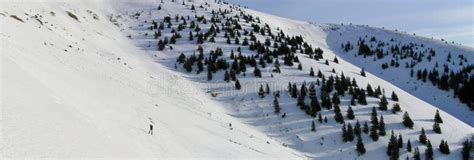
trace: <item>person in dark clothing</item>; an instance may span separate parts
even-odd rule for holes
[[[149,126],[150,128],[148,134],[153,135],[153,125],[151,123]]]

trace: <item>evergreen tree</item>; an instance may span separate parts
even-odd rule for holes
[[[386,95],[383,95],[380,100],[379,105],[379,109],[383,111],[386,111],[387,109],[388,102],[385,96]]]
[[[235,88],[238,90],[242,89],[241,88],[241,86],[239,80],[236,80],[235,84]]]
[[[275,113],[280,113],[280,109],[281,111],[280,107],[277,97],[274,97],[273,106],[274,104]]]
[[[303,64],[299,63],[298,68],[298,70],[302,70],[302,65]]]
[[[347,112],[347,118],[351,120],[353,120],[355,118],[354,113],[354,111],[353,111],[351,106],[349,106]]]
[[[318,120],[321,124],[323,121],[321,113],[318,113]]]
[[[316,129],[314,120],[313,119],[311,126],[311,130],[312,132],[316,132]]]
[[[311,66],[309,75],[312,77],[316,76],[314,75],[314,71],[312,67]]]
[[[385,136],[386,134],[385,130],[385,126],[383,118],[383,115],[380,116],[380,121],[378,127],[379,131],[379,135],[381,136]]]
[[[317,99],[317,97],[313,97],[315,98],[311,98],[311,104],[310,102],[311,108],[311,114],[313,117],[317,115],[315,114],[318,113],[321,109],[321,108]]]
[[[352,125],[349,123],[347,126],[347,133],[346,133],[348,141],[353,141],[354,139],[354,133]]]
[[[359,156],[365,153],[366,151],[365,146],[364,148],[364,144],[360,135],[358,136],[357,137],[357,141],[356,148],[357,152],[358,150]]]
[[[414,150],[414,153],[413,158],[416,160],[421,160],[420,153],[418,148],[417,146]]]
[[[255,67],[254,72],[254,76],[260,78],[262,77],[260,69],[257,67]]]
[[[463,160],[469,160],[470,156],[470,151],[472,150],[472,146],[471,143],[473,142],[471,142],[467,139],[463,142],[462,155]]]
[[[393,90],[391,97],[392,100],[394,101],[398,101],[399,100],[397,95]]]
[[[439,110],[436,110],[436,115],[435,113],[434,121],[438,123],[443,123],[443,121],[439,113]]]
[[[401,111],[400,105],[398,103],[394,103],[396,104],[393,104],[392,111],[392,113],[396,114],[396,113]]]
[[[412,147],[410,139],[408,139],[406,148],[408,152],[411,152],[412,151]]]
[[[450,151],[448,143],[442,139],[440,143],[439,148],[440,152],[444,154],[450,154]]]
[[[379,124],[377,116],[377,112],[375,108],[375,107],[372,108],[371,117],[371,124],[377,127],[377,129]]]
[[[348,140],[347,131],[345,122],[342,127],[342,136],[343,142],[347,142]]]
[[[387,149],[387,154],[391,157],[388,159],[393,160],[398,160],[399,156],[399,151],[398,142],[396,138],[393,134],[393,130],[392,133]]]
[[[192,31],[190,31],[189,34],[189,40],[192,41],[194,40],[193,37]]]
[[[363,67],[360,72],[361,76],[366,77],[365,69]]]
[[[433,151],[432,146],[429,140],[428,139],[426,146],[427,148],[425,150],[425,159],[427,160],[431,160],[435,159],[433,157]]]
[[[440,126],[438,122],[435,122],[433,125],[433,131],[436,133],[441,134],[441,130]]]
[[[357,120],[355,125],[354,128],[354,134],[358,136],[362,135],[361,134],[361,127],[359,121]]]
[[[225,69],[224,78],[225,83],[226,82],[230,82],[230,76],[228,71],[226,70]]]
[[[340,103],[340,99],[337,93],[334,93],[332,97],[332,101],[333,105],[339,105]]]
[[[270,94],[270,88],[267,82],[266,86],[265,91],[266,94]]]
[[[330,97],[327,91],[323,90],[321,92],[321,98],[322,100],[321,105],[326,108],[329,109],[331,109],[331,104],[332,106],[331,102]]]
[[[380,138],[379,137],[377,130],[377,126],[373,125],[372,125],[370,129],[370,133],[369,136],[373,139],[371,140],[376,141]]]
[[[339,123],[344,123],[344,119],[342,114],[341,113],[339,106],[335,105],[334,108],[335,115],[334,116],[335,121]]]
[[[213,77],[212,76],[212,70],[211,72],[208,68],[208,72],[207,77],[208,81],[211,81]]]
[[[337,57],[335,56],[333,61],[338,64],[339,62]]]
[[[399,148],[403,148],[403,139],[401,134],[399,134],[398,141],[398,146]]]
[[[365,134],[368,134],[369,132],[369,127],[367,121],[365,122],[364,123],[363,129],[362,129]]]
[[[427,138],[424,128],[422,128],[421,133],[419,137],[419,139],[420,143],[425,144],[427,143]]]
[[[265,93],[263,87],[263,85],[260,85],[259,91],[258,94],[261,98],[264,98]]]
[[[367,103],[365,91],[362,89],[360,89],[360,93],[358,95],[358,103],[362,105],[366,105],[369,103]]]
[[[413,128],[414,123],[411,119],[408,113],[409,112],[405,112],[403,118],[403,124],[407,127],[411,129]]]

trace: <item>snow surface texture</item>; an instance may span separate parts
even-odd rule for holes
[[[311,45],[323,48],[325,58],[330,60],[330,66],[298,54],[304,68],[302,72],[293,67],[282,66],[282,74],[272,77],[265,71],[262,79],[255,79],[250,72],[247,77],[238,77],[247,89],[229,94],[222,79],[222,71],[216,73],[212,83],[206,83],[206,74],[187,74],[181,66],[175,72],[174,65],[179,52],[190,56],[197,48],[196,42],[188,42],[186,31],[172,51],[156,52],[156,42],[149,36],[143,36],[150,19],[160,20],[166,15],[195,15],[189,9],[190,4],[172,3],[165,0],[161,11],[155,11],[159,1],[145,1],[130,3],[104,1],[27,3],[15,3],[3,2],[0,13],[1,33],[1,101],[2,157],[14,159],[33,158],[53,158],[57,159],[74,158],[155,158],[270,159],[383,159],[387,158],[385,151],[389,136],[382,137],[374,143],[367,135],[362,135],[368,152],[358,158],[355,148],[355,142],[342,143],[341,138],[341,124],[334,122],[332,111],[323,110],[322,115],[328,117],[329,123],[317,124],[316,132],[310,132],[310,124],[313,119],[296,107],[295,100],[284,93],[288,82],[313,82],[314,78],[308,76],[309,68],[319,69],[328,77],[333,69],[357,80],[360,87],[368,83],[384,88],[386,93],[394,91],[398,94],[402,111],[408,111],[415,122],[414,130],[406,129],[401,123],[401,115],[381,112],[384,116],[388,135],[391,130],[403,134],[404,140],[410,139],[413,146],[418,146],[423,155],[424,147],[416,140],[423,126],[434,147],[443,139],[449,142],[452,153],[445,156],[435,149],[435,157],[441,159],[459,159],[462,141],[474,133],[472,112],[461,109],[437,107],[443,103],[456,104],[454,99],[442,99],[443,92],[427,88],[418,89],[436,93],[438,101],[433,101],[416,92],[404,92],[403,82],[393,82],[377,72],[336,50],[341,43],[332,44],[332,33],[325,30],[326,25],[318,25],[286,19],[246,9],[246,12],[259,17],[273,29],[280,28],[286,33],[292,35],[302,35]],[[287,114],[287,119],[273,113],[272,97],[258,98],[255,92],[258,85],[270,83],[273,90],[279,89],[283,93],[280,101],[282,112]],[[378,105],[378,99],[368,98],[369,106],[353,106],[357,119],[362,122],[369,120],[371,107]],[[214,44],[204,43],[205,53],[220,46],[227,56],[237,45],[226,45],[222,37]],[[435,134],[431,129],[434,113],[439,108],[444,121],[441,126],[443,134]],[[228,8],[228,5],[216,4],[212,1],[194,0],[196,6],[209,2],[211,8]],[[345,114],[350,96],[341,97],[341,109]],[[156,127],[154,135],[147,134],[150,122]],[[369,71],[366,77],[360,77],[360,67],[364,67]],[[136,12],[143,12],[139,19],[131,19],[130,15]],[[404,158],[413,154],[401,150],[400,157]],[[338,54],[339,64],[332,63],[332,58]],[[198,9],[199,14],[209,15],[209,11]],[[218,97],[212,97],[209,93],[216,93]],[[251,54],[245,48],[243,54]],[[354,124],[354,119],[345,121]],[[127,35],[132,35],[132,40],[128,39]]]

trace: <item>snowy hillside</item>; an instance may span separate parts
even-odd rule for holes
[[[410,68],[402,68],[408,60],[400,60],[401,70],[394,67],[381,69],[381,65],[390,61],[389,55],[373,63],[373,57],[353,56],[358,54],[358,39],[367,35],[373,51],[377,43],[395,38],[399,44],[416,43],[436,50],[436,56],[431,56],[433,62],[423,61],[414,66],[416,70],[434,67],[434,61],[439,61],[439,71],[450,51],[454,62],[446,64],[456,72],[472,64],[474,49],[445,44],[424,38],[369,27],[316,24],[286,19],[212,0],[199,0],[179,1],[170,0],[112,1],[89,1],[28,3],[2,2],[0,13],[1,37],[2,95],[2,126],[1,156],[12,159],[37,158],[69,159],[74,158],[114,158],[239,159],[388,159],[387,151],[391,146],[390,155],[401,159],[430,156],[428,146],[432,145],[433,156],[437,159],[461,159],[464,141],[474,135],[474,112],[454,97],[453,92],[443,90],[410,76]],[[438,148],[444,140],[449,146],[449,153]],[[419,141],[424,129],[428,142]],[[154,135],[149,134],[149,124],[154,125]],[[352,49],[344,50],[344,44],[351,42]],[[438,109],[441,119],[434,118]],[[361,152],[361,143],[366,152]],[[377,38],[370,42],[372,36]]]
[[[135,47],[108,19],[107,15],[94,10],[94,6],[81,3],[31,3],[2,3],[1,19],[2,65],[2,125],[1,158],[22,159],[52,158],[56,159],[77,158],[220,158],[228,157],[239,158],[277,158],[298,159],[302,158],[299,153],[283,147],[266,136],[225,114],[219,104],[208,100],[203,92],[184,93],[178,86],[186,86],[190,89],[196,88],[187,80],[144,57],[142,51]],[[147,135],[149,123],[155,124],[155,135]],[[77,20],[67,15],[69,11],[76,16]],[[227,124],[232,123],[232,130]]]

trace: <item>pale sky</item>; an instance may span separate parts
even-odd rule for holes
[[[284,17],[301,20],[322,23],[334,23],[338,24],[342,23],[365,24],[378,27],[384,27],[388,29],[396,29],[410,33],[415,33],[429,38],[433,37],[438,39],[443,38],[449,42],[453,41],[466,46],[474,47],[474,0],[375,0],[226,0],[235,4],[240,4],[256,10]]]

